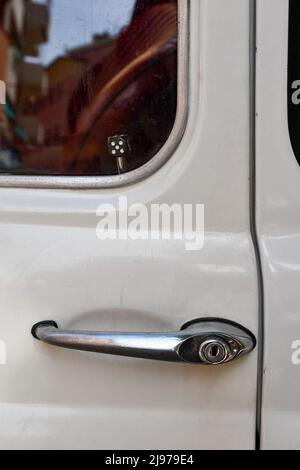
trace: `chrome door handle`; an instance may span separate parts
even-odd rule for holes
[[[45,343],[60,347],[71,349],[124,356],[164,361],[192,363],[211,365],[218,365],[235,360],[250,352],[255,348],[256,340],[252,333],[239,324],[216,318],[203,318],[187,323],[177,332],[132,333],[114,332],[79,331],[59,329],[55,321],[45,321],[35,324],[32,329],[32,335],[37,339]]]

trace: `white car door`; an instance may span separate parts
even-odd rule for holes
[[[178,99],[181,122],[187,109],[187,121],[183,135],[170,150],[171,156],[163,165],[141,178],[137,175],[125,184],[101,186],[101,178],[73,176],[59,179],[54,176],[14,176],[14,171],[0,175],[0,345],[0,447],[12,449],[254,449],[256,433],[257,349],[231,363],[211,366],[191,363],[148,360],[146,356],[173,359],[178,342],[167,342],[169,332],[178,332],[183,325],[192,320],[214,318],[238,323],[258,338],[259,309],[258,280],[255,251],[251,233],[250,163],[249,34],[253,19],[248,0],[180,0],[179,19],[181,24],[179,89],[183,95]],[[126,200],[129,205],[142,204],[150,211],[153,204],[178,205],[204,208],[204,244],[201,244],[201,225],[197,226],[200,245],[189,250],[184,240],[150,239],[112,239],[100,240],[97,236],[101,207],[117,207]],[[75,350],[92,340],[75,332],[86,330],[93,332],[110,332],[110,337],[102,336],[102,347],[114,355]],[[232,324],[220,327],[213,322],[195,324],[199,331],[206,331],[206,339],[218,338],[222,328],[233,329]],[[70,345],[74,350],[49,345],[32,336],[31,330],[38,322],[56,321],[59,329],[42,327],[35,329],[37,338]],[[124,337],[121,332],[146,332],[150,335]],[[210,350],[211,355],[222,354],[222,345]],[[185,27],[188,32],[188,48],[186,44]],[[138,357],[122,357],[127,354]]]
[[[300,204],[299,183],[300,179],[299,158],[299,83],[300,78],[299,41],[299,22],[300,18],[299,1],[290,0],[259,0],[257,4],[257,69],[256,104],[257,112],[256,123],[257,137],[256,150],[257,172],[257,225],[262,263],[262,271],[264,286],[264,321],[265,329],[262,407],[262,449],[300,449],[299,420],[299,389],[300,385],[299,364],[300,338],[299,333],[299,304],[300,300],[299,281],[300,246],[299,232],[300,228],[299,216]]]

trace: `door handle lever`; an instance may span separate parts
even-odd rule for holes
[[[134,333],[120,332],[107,332],[67,330],[60,329],[55,321],[45,321],[35,324],[32,329],[32,335],[37,339],[45,343],[64,348],[108,354],[164,361],[212,365],[217,365],[230,362],[239,358],[250,352],[255,348],[256,340],[253,334],[245,328],[236,323],[216,318],[203,318],[184,324],[180,331],[170,332],[138,332]]]

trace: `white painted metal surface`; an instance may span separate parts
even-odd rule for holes
[[[300,297],[299,281],[300,271],[300,169],[292,150],[288,131],[287,106],[288,0],[259,0],[257,16],[258,24],[257,77],[257,204],[258,228],[263,266],[265,301],[265,343],[263,399],[262,444],[264,449],[300,449],[300,403],[299,399],[300,381],[300,368],[292,363],[292,343],[300,338],[300,317],[299,313]]]
[[[154,331],[176,329],[187,321],[204,316],[218,316],[239,322],[256,334],[258,309],[256,269],[249,223],[249,0],[191,0],[190,74],[191,78],[189,120],[185,136],[172,158],[155,174],[146,180],[123,190],[79,191],[14,189],[2,188],[0,193],[0,340],[6,343],[6,365],[0,365],[0,448],[152,448],[163,449],[253,448],[255,439],[257,351],[233,364],[212,368],[111,357],[58,349],[36,342],[30,335],[31,326],[37,321],[54,319],[66,328]],[[129,202],[201,203],[205,205],[205,245],[201,251],[188,252],[180,242],[99,241],[96,237],[96,209],[100,202],[114,202],[119,195],[127,195]]]

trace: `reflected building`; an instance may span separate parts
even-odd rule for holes
[[[36,117],[39,123],[36,138],[37,143],[43,147],[37,151],[39,154],[31,152],[31,164],[38,166],[44,166],[47,158],[47,165],[53,166],[60,156],[62,147],[69,135],[70,129],[69,114],[70,98],[75,91],[80,80],[87,70],[91,69],[97,64],[101,64],[105,57],[109,55],[113,49],[114,45],[114,39],[105,34],[94,36],[91,44],[69,50],[63,55],[58,57],[43,70],[42,86],[42,92],[34,105],[29,103],[28,113]],[[43,153],[48,153],[44,157],[40,164],[38,160]],[[93,85],[89,82],[84,83],[87,88]],[[89,90],[83,90],[83,96]]]
[[[11,158],[11,166],[15,166],[15,155],[19,154],[19,164],[25,161],[27,166],[42,170],[53,165],[60,155],[62,146],[69,133],[69,125],[68,110],[71,94],[76,88],[80,79],[87,69],[98,63],[112,51],[114,40],[106,34],[102,35],[94,35],[91,43],[69,50],[64,54],[57,57],[47,66],[42,65],[39,59],[41,45],[45,44],[49,40],[50,14],[50,0],[42,4],[29,0],[2,0],[0,7],[0,80],[5,81],[7,92],[7,105],[0,107],[0,146],[2,154],[7,159]],[[6,152],[14,154],[9,157]]]
[[[1,151],[4,155],[4,165],[6,160],[7,166],[11,165],[16,165],[17,147],[23,143],[29,144],[31,138],[35,136],[37,122],[28,118],[24,113],[27,102],[41,92],[42,80],[42,67],[37,64],[30,63],[30,59],[37,58],[40,45],[48,40],[49,12],[49,2],[42,4],[35,3],[30,0],[2,0],[0,6],[0,80],[5,82],[7,91],[6,104],[2,107],[0,115],[0,139]]]

